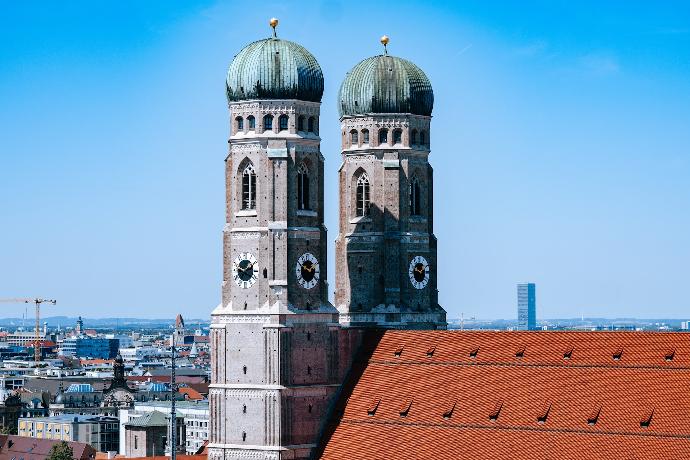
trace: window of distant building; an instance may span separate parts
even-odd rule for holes
[[[365,129],[363,129],[362,132],[362,140],[363,144],[369,144],[369,130]]]
[[[255,128],[255,117],[250,115],[250,116],[247,117],[248,127],[249,130],[254,130]]]

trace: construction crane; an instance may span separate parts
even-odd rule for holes
[[[0,302],[7,303],[24,303],[28,304],[33,303],[35,304],[35,332],[34,355],[34,359],[36,363],[41,362],[40,337],[40,307],[42,303],[49,303],[55,305],[57,300],[38,298],[14,298],[12,299],[0,299]]]

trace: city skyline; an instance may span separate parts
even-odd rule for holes
[[[473,3],[457,10],[446,4],[428,7],[430,21],[449,25],[408,30],[416,3],[406,3],[378,26],[349,30],[356,9],[335,2],[308,10],[303,18],[279,4],[268,4],[237,22],[229,5],[208,2],[184,7],[113,5],[95,13],[82,5],[42,11],[14,5],[0,22],[0,95],[6,103],[0,111],[0,120],[10,133],[0,139],[3,240],[0,297],[47,295],[59,299],[44,315],[75,315],[91,308],[109,315],[160,317],[171,311],[197,317],[208,316],[219,300],[223,191],[222,164],[228,132],[223,80],[229,59],[247,42],[269,36],[267,17],[280,16],[279,36],[308,45],[323,66],[326,84],[321,120],[322,150],[326,159],[326,221],[331,262],[337,229],[338,115],[335,95],[347,69],[366,57],[381,52],[378,36],[391,35],[390,54],[414,60],[429,74],[436,96],[430,161],[435,170],[435,231],[439,240],[439,302],[453,319],[464,314],[490,318],[513,318],[515,283],[526,278],[540,285],[540,318],[592,316],[683,317],[690,303],[683,287],[683,269],[690,257],[688,204],[690,161],[687,154],[690,88],[687,78],[690,33],[677,18],[683,7],[670,5],[660,9],[602,7],[600,18],[584,17],[585,7],[531,8],[522,17],[526,24],[513,24],[507,11],[495,12]],[[2,316],[21,316],[25,306],[6,307]],[[562,18],[564,30],[549,26],[548,18]],[[573,285],[588,285],[587,292],[578,292]],[[333,262],[328,274],[333,289]]]

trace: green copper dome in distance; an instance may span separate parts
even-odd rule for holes
[[[305,101],[320,102],[322,98],[324,86],[323,73],[318,63],[312,54],[299,44],[290,41],[273,38],[269,38],[251,43],[241,50],[234,58],[229,68],[226,81],[226,93],[229,101],[237,101],[253,99],[296,99]]]
[[[409,113],[419,115],[430,116],[433,109],[433,91],[429,80],[422,70],[413,63],[404,59],[387,55],[378,55],[364,60],[357,64],[346,76],[338,93],[340,116],[357,115],[373,113]]]

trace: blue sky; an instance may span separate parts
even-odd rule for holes
[[[439,299],[451,317],[515,318],[516,282],[536,281],[539,318],[583,316],[690,317],[690,7],[684,2],[342,2],[261,2],[249,8],[245,2],[180,2],[158,1],[65,2],[1,1],[0,32],[0,297],[47,295],[60,301],[52,313],[89,316],[208,317],[220,296],[224,184],[223,171],[228,125],[223,76],[231,59],[245,44],[269,35],[268,18],[280,18],[279,36],[304,44],[320,61],[326,80],[321,119],[322,151],[326,159],[326,220],[332,252],[337,230],[337,169],[340,162],[336,93],[345,73],[361,59],[381,52],[378,37],[389,34],[391,53],[414,61],[430,76],[435,94],[431,161],[435,169],[435,232],[439,241]],[[21,315],[25,307],[3,304],[2,316]]]

